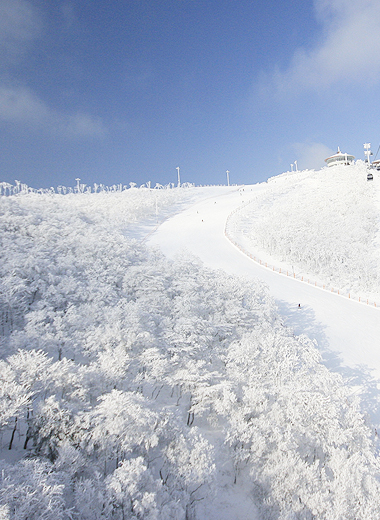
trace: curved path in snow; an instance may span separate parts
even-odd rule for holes
[[[231,274],[262,279],[268,286],[271,294],[275,299],[286,324],[294,329],[295,334],[306,334],[317,342],[325,363],[329,368],[338,372],[348,379],[357,393],[361,395],[364,409],[369,412],[376,427],[380,426],[380,309],[350,300],[272,271],[254,262],[235,247],[224,235],[225,223],[230,213],[235,209],[265,188],[265,184],[246,186],[244,192],[231,188],[204,188],[204,198],[178,214],[164,221],[149,238],[148,243],[159,247],[163,253],[172,258],[178,253],[185,250],[199,257],[206,266],[223,270]]]

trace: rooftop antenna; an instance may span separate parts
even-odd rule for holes
[[[366,161],[368,164],[369,167],[370,165],[370,155],[372,155],[372,153],[370,149],[371,145],[371,143],[366,143],[362,146],[364,146],[364,153],[366,157]]]

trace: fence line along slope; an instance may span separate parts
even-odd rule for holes
[[[230,216],[227,232],[233,241],[265,262],[290,273],[296,273],[298,278],[313,279],[320,286],[336,288],[342,294],[380,302],[379,282],[380,278],[380,241],[379,226],[380,206],[379,202],[380,174],[374,171],[374,181],[367,181],[367,167],[361,161],[349,166],[339,166],[315,171],[289,172],[269,180],[267,189],[250,203]]]

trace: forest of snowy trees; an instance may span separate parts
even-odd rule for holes
[[[305,336],[296,337],[284,326],[265,285],[204,268],[197,259],[184,254],[172,261],[132,237],[136,222],[163,214],[168,206],[192,200],[198,188],[155,189],[131,187],[125,190],[67,193],[31,193],[24,191],[0,197],[0,384],[0,520],[157,520],[207,520],[202,514],[205,506],[230,488],[243,485],[252,499],[260,519],[303,520],[366,520],[380,517],[379,463],[376,447],[376,433],[360,410],[359,402],[339,375],[331,373],[322,363],[316,346]]]
[[[230,234],[239,242],[244,242],[245,248],[256,253],[261,250],[270,255],[273,263],[284,261],[298,273],[315,276],[325,283],[340,289],[344,292],[379,298],[380,288],[380,249],[378,239],[378,216],[380,204],[375,186],[379,183],[379,176],[377,171],[373,181],[367,182],[367,166],[362,160],[348,167],[342,166],[327,168],[317,171],[289,172],[269,180],[268,187],[258,198],[236,213],[230,220]]]

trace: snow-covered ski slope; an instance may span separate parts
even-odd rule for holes
[[[360,163],[348,168],[326,168],[318,172],[299,172],[280,176],[272,179],[267,183],[249,186],[224,188],[204,188],[200,190],[205,198],[182,212],[166,220],[147,241],[152,245],[158,246],[167,256],[172,257],[183,250],[198,257],[208,266],[248,278],[259,278],[265,281],[275,299],[286,324],[293,328],[295,335],[304,333],[316,341],[326,364],[329,368],[342,374],[362,398],[363,406],[370,415],[376,427],[380,427],[380,300],[376,274],[378,267],[376,260],[379,250],[379,239],[378,235],[380,174],[375,172],[373,182],[367,182],[365,166]],[[273,227],[286,224],[284,220],[289,213],[289,206],[281,198],[286,191],[290,197],[299,201],[298,207],[293,209],[299,216],[292,223],[303,220],[302,208],[312,216],[314,210],[320,213],[318,222],[325,222],[325,241],[333,251],[334,245],[331,240],[338,240],[339,231],[343,236],[356,225],[360,227],[356,232],[356,244],[352,236],[343,246],[348,256],[356,252],[366,260],[371,259],[373,271],[372,285],[365,287],[373,300],[378,302],[378,307],[365,304],[367,294],[363,294],[362,303],[306,283],[308,277],[337,286],[337,281],[345,286],[347,295],[351,281],[357,293],[361,288],[355,277],[359,278],[361,273],[346,266],[347,276],[341,271],[338,279],[323,279],[323,273],[307,272],[304,265],[295,266],[291,259],[286,262],[277,254],[272,256],[241,231],[241,223],[245,220],[247,230],[258,207],[262,212],[262,219],[271,213]],[[240,217],[240,226],[236,227],[235,239],[247,250],[269,264],[282,268],[283,273],[296,271],[304,274],[304,282],[274,271],[252,260],[231,243],[225,236],[226,221],[233,211]],[[343,229],[339,230],[339,218],[331,224],[329,219],[333,213],[340,215]],[[312,235],[314,222],[308,221],[307,225]],[[355,268],[360,269],[360,258],[356,260]],[[262,211],[264,200],[268,206]],[[319,206],[313,209],[317,198]],[[355,222],[360,218],[367,222]],[[372,242],[366,243],[369,236]]]
[[[379,362],[376,352],[379,308],[333,294],[261,266],[248,257],[249,252],[268,264],[345,289],[363,291],[377,302],[378,206],[379,177],[367,184],[365,167],[360,164],[351,169],[285,174],[257,186],[151,190],[147,187],[96,192],[36,193],[6,189],[14,195],[1,197],[0,212],[1,259],[0,294],[0,511],[7,520],[23,516],[53,520],[131,517],[131,506],[143,518],[211,520],[326,519],[364,520],[380,518],[378,446]],[[170,257],[185,249],[178,260],[173,262],[138,241],[157,245]],[[350,394],[361,394],[361,402],[374,421],[366,421],[360,410],[360,401]],[[330,371],[320,364],[320,356],[305,333],[315,340]],[[265,280],[282,314],[281,319],[263,282],[252,279]]]

